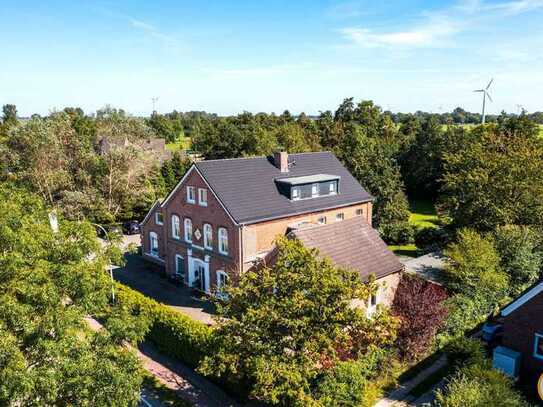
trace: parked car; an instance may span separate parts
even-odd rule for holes
[[[122,237],[123,232],[122,225],[120,224],[104,224],[106,225],[101,225],[101,227],[96,227],[96,231],[99,238],[106,239],[105,233],[104,232],[104,228],[110,236],[114,234],[121,235]]]
[[[135,221],[128,221],[124,223],[123,224],[123,232],[129,235],[139,234],[140,232],[140,226],[139,222]]]

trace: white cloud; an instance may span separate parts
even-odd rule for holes
[[[402,29],[397,29],[377,31],[364,27],[357,26],[346,27],[339,30],[343,38],[355,45],[366,47],[394,47],[403,48],[426,47],[438,47],[450,45],[454,35],[468,30],[484,20],[494,20],[543,8],[543,0],[515,0],[504,2],[485,2],[481,0],[460,0],[453,6],[442,10],[422,12],[419,16],[419,21],[409,27]]]

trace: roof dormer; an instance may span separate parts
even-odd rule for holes
[[[338,176],[326,174],[316,174],[314,175],[300,176],[296,177],[280,178],[275,180],[277,183],[282,193],[287,196],[290,200],[295,201],[339,194],[339,185],[340,177]]]

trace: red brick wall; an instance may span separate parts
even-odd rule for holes
[[[156,217],[155,215],[157,211],[160,211],[160,205],[157,205],[153,210],[150,215],[146,223],[142,225],[141,232],[142,249],[144,254],[146,253],[150,253],[150,232],[154,232],[157,234],[158,238],[159,255],[163,260],[165,256],[165,251],[164,228],[166,227],[166,223],[164,220],[164,225],[160,225],[156,223]]]
[[[364,203],[346,207],[283,218],[259,223],[247,226],[243,228],[243,255],[244,259],[251,259],[255,254],[263,252],[271,249],[276,238],[285,234],[289,226],[298,222],[305,222],[316,223],[319,217],[324,216],[327,218],[327,223],[335,222],[336,213],[344,213],[344,219],[348,219],[356,216],[356,211],[360,209],[364,212],[362,215],[367,222],[371,224],[372,208],[372,203]]]
[[[539,333],[543,334],[543,294],[539,294],[528,302],[504,318],[504,328],[503,345],[509,348],[522,353],[522,362],[521,367],[522,373],[525,378],[531,379],[543,373],[543,360],[537,359],[533,357],[535,333]]]
[[[165,221],[164,230],[167,243],[165,264],[167,273],[175,273],[175,255],[179,253],[184,259],[187,276],[189,268],[187,251],[191,246],[184,241],[184,219],[189,217],[192,221],[193,237],[192,257],[204,260],[206,255],[209,255],[210,288],[215,286],[217,270],[223,270],[230,274],[231,278],[236,281],[239,260],[239,242],[238,229],[196,170],[193,170],[163,208]],[[224,227],[228,232],[228,255],[221,255],[218,250],[218,227]],[[212,250],[198,249],[203,247],[203,223],[208,223],[212,226],[213,234]],[[172,225],[171,218],[174,214],[180,217],[180,240],[174,239],[172,235]],[[207,188],[207,207],[198,205],[198,188]],[[187,203],[187,186],[195,186],[196,204]],[[195,235],[196,230],[200,231],[201,236],[198,240]]]

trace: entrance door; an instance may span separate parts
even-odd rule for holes
[[[194,259],[192,262],[192,269],[194,278],[191,283],[192,286],[205,292],[209,294],[209,276],[208,265],[204,262],[198,259]]]
[[[198,288],[202,291],[206,291],[206,278],[205,267],[199,262],[198,261],[195,265],[195,273],[197,288]]]

